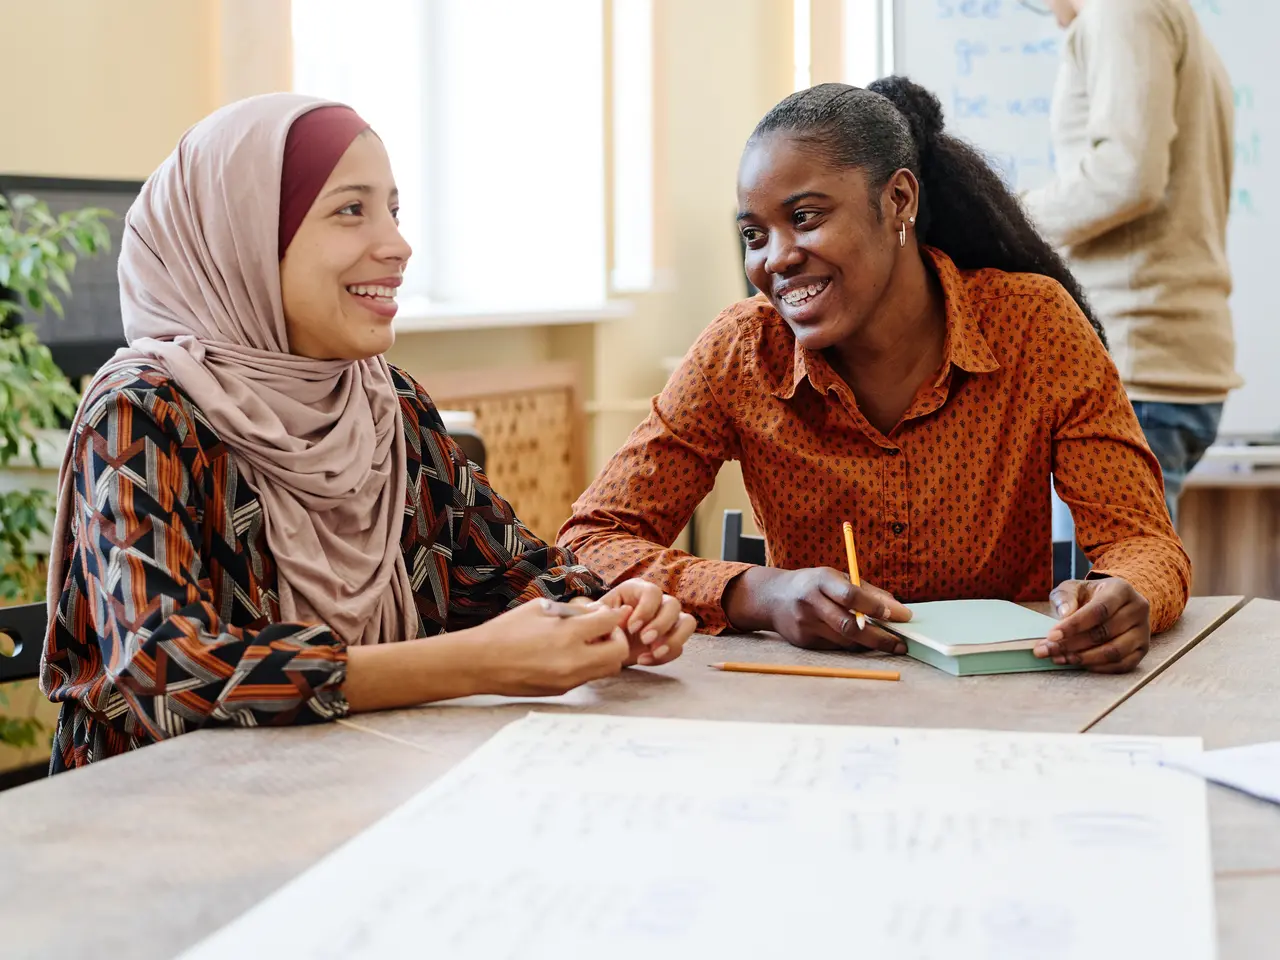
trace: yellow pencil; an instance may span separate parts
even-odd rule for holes
[[[712,668],[729,672],[737,672],[856,679],[895,681],[901,679],[898,671],[886,671],[794,665],[734,662],[711,663]]]
[[[846,549],[850,579],[852,584],[856,587],[860,587],[860,582],[852,524],[846,520],[843,524],[843,531]],[[860,630],[865,627],[865,615],[861,612],[856,612],[856,622]]]

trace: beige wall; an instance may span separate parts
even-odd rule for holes
[[[143,178],[174,148],[183,130],[223,103],[256,92],[289,88],[289,0],[0,0],[0,23],[8,88],[0,103],[0,172],[114,178]]]

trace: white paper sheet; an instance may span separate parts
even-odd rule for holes
[[[535,714],[507,727],[446,776],[185,956],[189,960],[257,958],[320,960],[419,957],[459,960],[646,960],[862,957],[878,960],[1212,958],[1214,953],[1211,876],[1204,783],[1160,765],[1199,753],[1199,740],[760,724]]]
[[[1210,751],[1168,762],[1170,766],[1176,766],[1215,782],[1272,802],[1280,804],[1280,741]]]

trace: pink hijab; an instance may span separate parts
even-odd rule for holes
[[[349,643],[389,642],[417,637],[419,622],[400,545],[408,471],[399,404],[385,358],[356,361],[313,361],[289,353],[281,298],[279,232],[282,168],[287,134],[297,118],[330,102],[283,92],[255,97],[226,106],[193,127],[150,179],[127,214],[119,264],[123,325],[128,344],[97,374],[99,379],[126,365],[145,360],[163,369],[187,393],[234,455],[238,469],[262,502],[266,539],[277,565],[280,612],[285,621],[324,622]],[[64,584],[73,504],[73,448],[69,448],[59,478],[59,500],[49,567],[49,601],[51,619]]]

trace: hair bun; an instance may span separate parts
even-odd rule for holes
[[[883,96],[891,102],[907,120],[918,147],[922,150],[927,149],[944,130],[943,108],[940,101],[933,93],[905,77],[895,75],[876,80],[869,84],[868,89]]]

